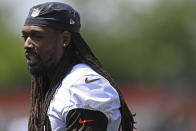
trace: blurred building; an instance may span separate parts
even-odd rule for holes
[[[154,85],[134,85],[129,84],[125,85],[121,85],[121,90],[132,112],[132,113],[136,113],[135,121],[137,122],[136,127],[136,131],[196,131],[196,126],[195,124],[196,120],[196,104],[194,101],[196,96],[192,96],[186,97],[186,95],[180,95],[173,92],[164,87],[155,88]],[[0,131],[26,131],[27,129],[28,117],[30,96],[29,95],[29,90],[24,91],[6,92],[0,93]]]

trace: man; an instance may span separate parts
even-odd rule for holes
[[[98,60],[91,51],[86,43],[80,35],[80,18],[78,12],[68,5],[63,3],[53,2],[49,2],[32,7],[26,20],[22,32],[25,42],[24,46],[25,50],[25,55],[27,59],[28,69],[32,75],[31,90],[31,107],[28,127],[29,131],[66,131],[118,131],[121,127],[123,131],[131,131],[135,127],[133,126],[134,122],[133,117],[115,83],[108,73],[103,68]]]

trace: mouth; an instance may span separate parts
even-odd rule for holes
[[[25,53],[26,58],[27,60],[27,64],[30,66],[35,66],[38,62],[39,64],[39,61],[38,56],[33,54]]]

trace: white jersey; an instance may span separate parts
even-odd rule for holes
[[[64,131],[66,130],[67,118],[68,113],[72,110],[77,109],[85,109],[102,112],[107,118],[108,121],[107,126],[107,131],[118,131],[120,124],[121,120],[121,116],[119,108],[120,108],[120,103],[119,96],[117,92],[104,77],[95,72],[92,68],[85,64],[76,64],[72,69],[68,75],[64,78],[62,82],[57,89],[50,103],[50,105],[48,111],[48,115],[50,120],[52,131]],[[80,124],[82,122],[88,122],[87,120],[85,121],[79,120]]]

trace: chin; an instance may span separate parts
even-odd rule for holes
[[[39,68],[28,66],[28,70],[30,74],[35,76],[39,76],[43,75],[46,71],[44,69],[40,68]]]
[[[46,63],[42,62],[32,65],[28,64],[28,70],[30,74],[36,76],[40,76],[45,74],[53,70],[55,68],[52,68],[56,66],[54,66],[55,64],[55,63],[50,61],[50,63],[44,62]]]

